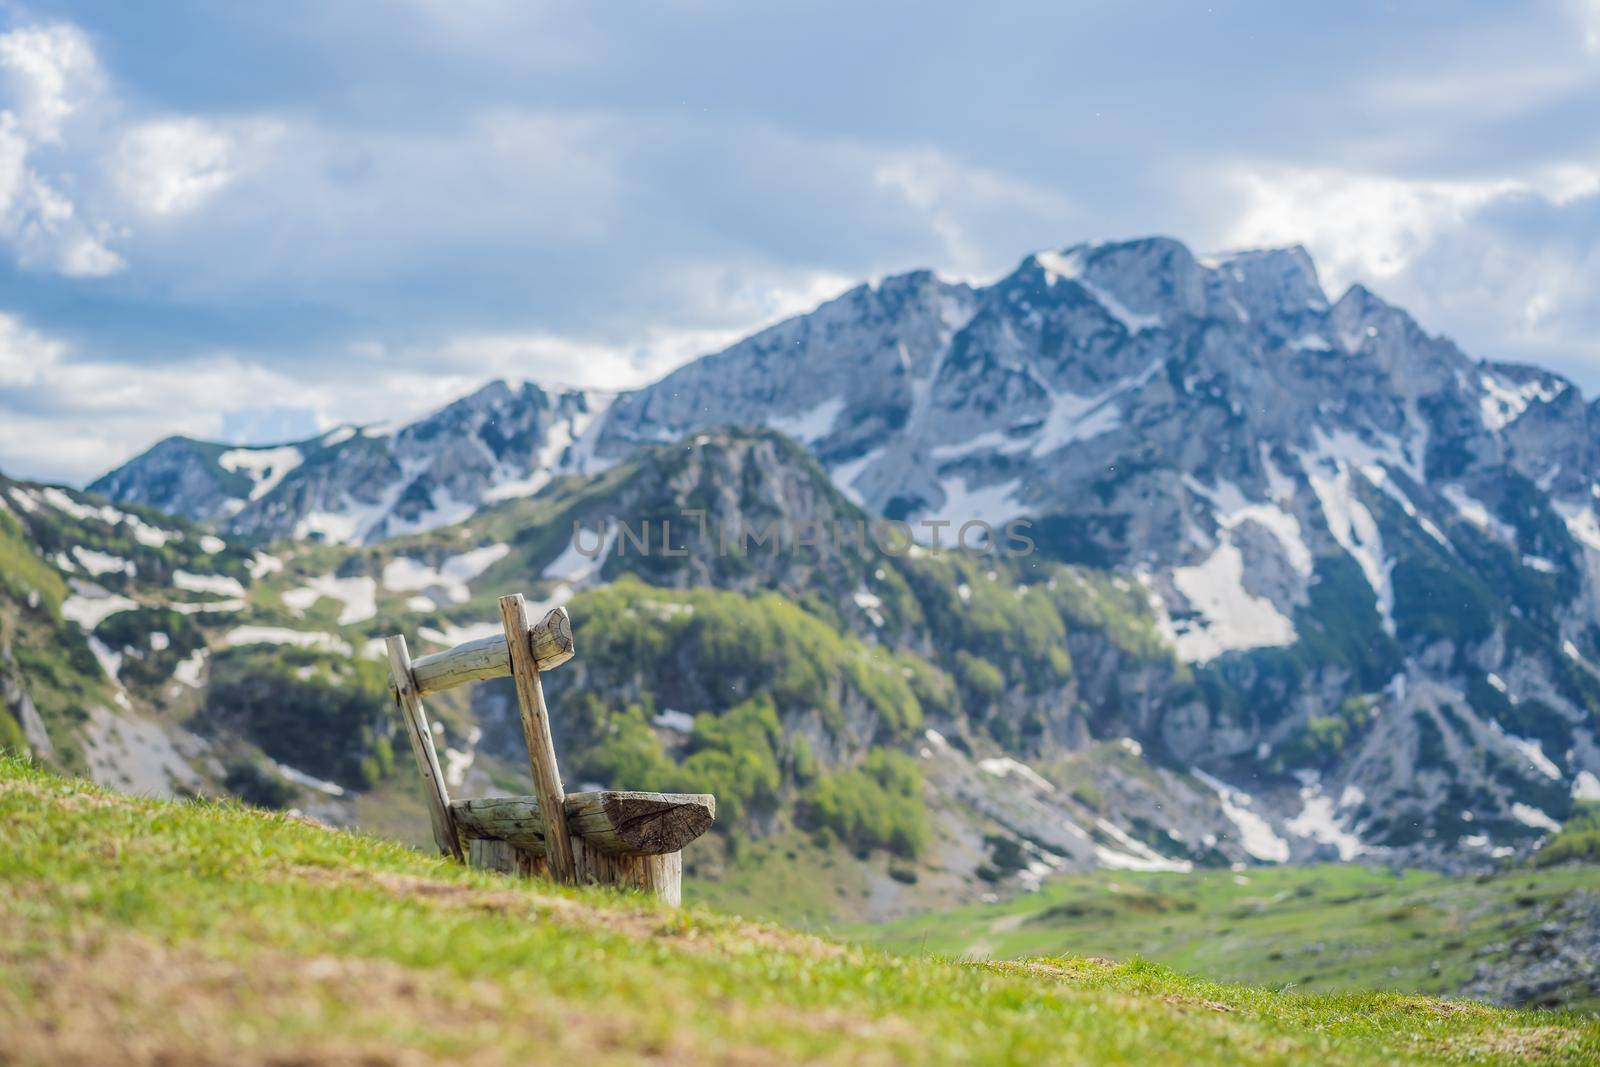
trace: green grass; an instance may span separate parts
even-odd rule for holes
[[[520,882],[462,869],[396,845],[231,805],[129,799],[0,758],[0,1062],[577,1062],[1268,1063],[1593,1062],[1600,1053],[1600,1024],[1572,1016],[1523,1013],[1393,994],[1318,996],[1210,983],[1142,961],[1119,965],[1067,957],[1001,964],[906,956],[847,946],[691,909],[674,913],[629,895]]]
[[[686,852],[685,897],[721,913],[752,917],[814,931],[824,931],[839,924],[840,914],[855,915],[870,893],[868,872],[873,865],[887,862],[882,853],[859,859],[840,841],[789,828],[764,839],[728,839],[736,854],[718,856],[698,844],[692,852]]]
[[[1570,866],[1543,870],[1513,869],[1491,877],[1451,876],[1415,871],[1396,876],[1386,870],[1344,865],[1155,874],[1103,871],[1051,880],[1037,893],[994,905],[972,907],[852,930],[861,939],[898,950],[1007,958],[1067,952],[1120,959],[1145,958],[1217,980],[1249,981],[1309,990],[1384,989],[1417,992],[1451,992],[1466,982],[1479,962],[1478,951],[1509,940],[1539,924],[1539,910],[1579,888],[1600,889],[1600,867]],[[1600,1009],[1600,1001],[1574,1005],[1589,1010]]]

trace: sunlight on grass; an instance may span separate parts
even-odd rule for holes
[[[0,814],[8,829],[0,847],[0,1059],[118,1061],[154,1051],[170,1059],[352,1058],[407,1047],[427,1060],[632,1062],[644,1058],[698,1062],[1126,1062],[1369,1063],[1507,1060],[1519,1056],[1574,1063],[1600,1054],[1600,1026],[1591,1021],[1386,994],[1314,996],[1205,982],[1143,961],[1117,965],[1069,957],[986,964],[888,954],[693,910],[672,913],[638,896],[514,881],[457,867],[400,846],[230,804],[125,799],[9,759],[0,764]]]

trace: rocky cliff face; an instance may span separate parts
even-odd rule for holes
[[[1334,851],[1351,853],[1356,839],[1422,846],[1439,839],[1490,850],[1498,834],[1537,833],[1562,815],[1571,794],[1595,793],[1597,535],[1594,410],[1571,384],[1542,370],[1476,362],[1359,286],[1330,302],[1303,250],[1254,252],[1202,261],[1169,239],[1034,254],[996,285],[974,291],[915,274],[856,290],[803,319],[783,324],[616,404],[601,428],[599,454],[714,423],[759,423],[786,429],[813,449],[842,489],[877,514],[924,523],[1031,519],[1041,555],[1118,570],[1141,581],[1177,656],[1197,669],[1207,699],[1129,725],[1175,760],[1230,769],[1234,778],[1299,781],[1282,801]]]

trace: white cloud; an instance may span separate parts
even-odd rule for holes
[[[687,272],[686,280],[729,294],[722,311],[741,318],[727,328],[646,329],[638,341],[623,343],[543,332],[461,334],[434,346],[396,349],[375,340],[351,344],[344,355],[283,373],[227,353],[148,366],[96,358],[29,326],[15,315],[0,312],[0,471],[78,483],[94,478],[170,433],[217,439],[229,428],[261,421],[276,412],[307,416],[320,430],[351,422],[402,424],[494,379],[531,380],[546,385],[625,390],[645,384],[693,358],[717,350],[776,320],[808,310],[847,287],[849,279],[824,272],[745,278],[738,284],[708,269]]]
[[[110,226],[82,219],[75,203],[62,191],[66,183],[35,165],[38,149],[62,144],[67,124],[102,94],[104,75],[84,34],[68,24],[21,27],[0,35],[0,66],[8,107],[0,111],[0,239],[12,244],[23,266],[44,266],[70,277],[98,277],[116,273],[126,265],[106,244]]]
[[[848,289],[856,280],[828,271],[789,272],[776,269],[735,272],[722,265],[688,266],[678,273],[686,304],[697,316],[717,319],[729,325],[699,328],[659,326],[642,330],[636,339],[618,342],[535,331],[461,334],[433,348],[391,351],[378,341],[360,342],[353,350],[365,358],[391,358],[401,365],[427,367],[436,373],[450,372],[466,389],[487,379],[530,380],[540,384],[606,389],[628,389],[645,385],[697,357],[720,350],[766,326],[809,310]],[[437,403],[436,389],[428,398]]]
[[[128,220],[179,216],[195,210],[239,176],[242,148],[268,144],[274,124],[257,120],[225,123],[184,115],[144,117],[118,96],[84,32],[70,23],[24,25],[0,34],[0,241],[10,244],[20,265],[77,278],[103,277],[126,269],[126,256],[111,246],[129,238]]]
[[[77,27],[63,23],[21,27],[0,35],[0,62],[15,117],[26,135],[37,142],[54,143],[61,139],[63,126],[70,117],[103,91],[104,74],[85,35]]]
[[[438,353],[439,361],[481,381],[497,377],[591,388],[629,388],[641,385],[668,369],[703,353],[725,346],[738,336],[730,331],[660,331],[638,345],[618,345],[541,333],[464,335],[448,341]]]
[[[1338,169],[1271,165],[1232,168],[1225,178],[1241,204],[1237,215],[1222,237],[1229,247],[1303,243],[1312,253],[1329,287],[1337,289],[1357,280],[1381,282],[1399,275],[1447,234],[1459,229],[1490,206],[1519,198],[1539,197],[1560,206],[1600,191],[1600,171],[1573,165],[1550,167],[1530,175],[1479,179],[1413,179]]]
[[[183,214],[198,207],[235,178],[235,138],[215,124],[192,118],[170,118],[138,124],[122,134],[113,162],[115,178],[127,200],[139,210],[157,216]]]
[[[1567,5],[1575,23],[1582,35],[1586,50],[1592,53],[1600,51],[1600,0],[1567,0]]]
[[[1458,224],[1491,200],[1518,192],[1522,187],[1514,181],[1415,181],[1333,170],[1286,167],[1243,170],[1232,178],[1244,201],[1243,211],[1223,239],[1227,245],[1250,246],[1302,243],[1311,250],[1324,276],[1335,289],[1357,279],[1382,280],[1398,273],[1444,229]]]
[[[1444,331],[1475,357],[1535,362],[1573,377],[1592,394],[1600,366],[1600,308],[1595,299],[1594,279],[1600,275],[1600,246],[1594,241],[1600,219],[1600,165],[1571,162],[1509,169],[1500,176],[1475,179],[1412,179],[1339,169],[1254,165],[1225,167],[1212,201],[1235,208],[1215,230],[1219,244],[1231,246],[1301,242],[1311,251],[1332,294],[1357,281],[1372,285],[1385,299],[1409,311],[1427,330]]]
[[[417,415],[480,382],[415,372],[374,373],[370,363],[358,360],[327,361],[327,376],[316,380],[267,368],[225,353],[155,365],[133,365],[94,358],[26,324],[15,315],[0,312],[0,472],[56,480],[85,482],[168,434],[218,438],[229,413],[275,407],[313,410],[324,427],[348,419],[373,421],[398,413]]]
[[[57,250],[56,263],[61,273],[69,277],[95,278],[117,273],[125,268],[126,264],[121,256],[107,248],[103,241],[85,232],[80,231],[62,237]]]
[[[996,216],[1004,217],[1013,227],[1022,219],[1049,232],[1049,237],[1074,214],[1067,197],[995,171],[960,164],[937,151],[888,152],[873,169],[872,177],[878,188],[898,196],[919,213],[942,244],[945,268],[967,278],[983,277],[1018,258],[1016,249],[1006,250],[997,262],[993,229]],[[1018,249],[1038,243],[1037,236],[1030,242],[1020,243]]]
[[[41,381],[46,368],[58,362],[66,349],[61,342],[44,336],[28,328],[13,315],[0,314],[0,388],[13,388],[35,386]]]

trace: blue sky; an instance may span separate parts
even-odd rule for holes
[[[1144,4],[544,3],[485,0],[0,4],[0,471],[81,482],[172,431],[251,442],[303,435],[339,422],[413,416],[492,376],[627,387],[868,278],[925,265],[953,277],[991,280],[1031,250],[1091,239],[1170,233],[1199,250],[1303,242],[1333,291],[1359,278],[1477,356],[1542,362],[1600,390],[1600,0],[1540,3]]]

